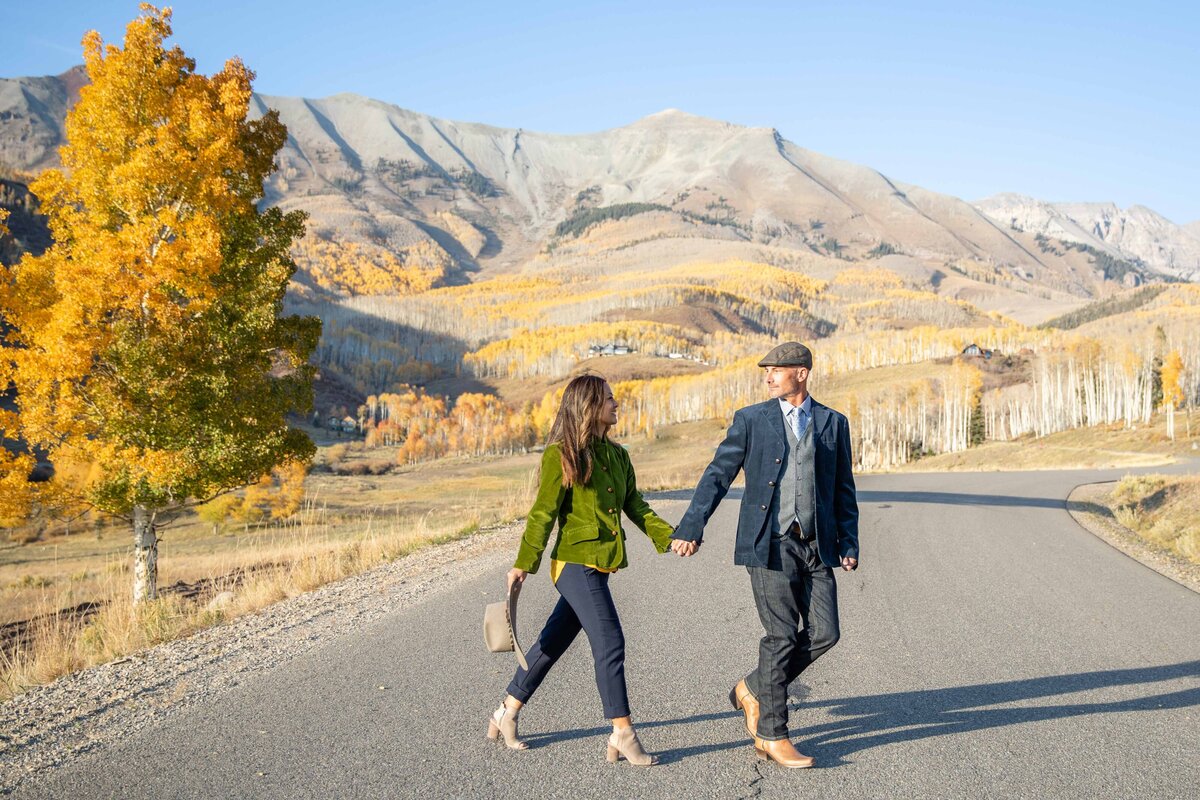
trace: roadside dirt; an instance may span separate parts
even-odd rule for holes
[[[1151,547],[1135,533],[1122,525],[1115,519],[1103,500],[1115,486],[1115,482],[1080,485],[1068,496],[1067,505],[1068,511],[1081,526],[1113,547],[1146,566],[1200,594],[1200,566],[1186,561],[1172,554]]]

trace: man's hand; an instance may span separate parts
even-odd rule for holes
[[[682,557],[690,556],[696,553],[699,547],[699,543],[680,539],[676,539],[671,542],[671,550]]]
[[[858,562],[856,558],[845,556],[841,558],[841,566],[846,571],[852,571],[857,568]]]
[[[507,586],[510,592],[514,583],[522,585],[528,574],[527,571],[513,567],[507,575]]]

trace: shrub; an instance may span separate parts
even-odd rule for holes
[[[339,444],[328,448],[324,453],[326,465],[334,469],[338,464],[344,460],[349,450],[349,444]]]
[[[599,208],[580,208],[570,217],[557,225],[553,235],[560,238],[569,236],[576,239],[589,228],[604,221],[616,220],[654,211],[671,211],[668,207],[659,204],[643,203],[625,203]]]

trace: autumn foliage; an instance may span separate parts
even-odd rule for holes
[[[1103,423],[1143,424],[1152,410],[1145,400],[1152,379],[1143,330],[1104,336],[1027,327],[962,301],[915,287],[894,272],[871,265],[847,265],[825,281],[782,267],[742,260],[620,272],[515,274],[409,295],[350,298],[330,313],[330,331],[317,352],[323,368],[329,364],[370,393],[389,393],[396,384],[467,373],[484,381],[562,381],[594,354],[594,347],[625,346],[638,353],[643,371],[650,358],[686,357],[703,366],[703,370],[614,383],[614,391],[623,408],[617,436],[653,435],[661,426],[707,418],[729,418],[736,408],[762,399],[756,359],[781,339],[804,339],[819,358],[812,385],[819,397],[848,410],[856,436],[854,455],[860,468],[888,468],[931,453],[954,452],[980,443]],[[1197,321],[1200,296],[1186,285],[1165,292],[1145,314],[1167,323],[1179,360],[1164,362],[1161,379],[1179,382],[1179,397],[1195,397],[1200,389],[1200,346],[1187,338]],[[1021,373],[1001,386],[985,387],[971,362],[948,366],[971,343],[998,354],[1001,362],[1025,350],[1013,368]],[[883,387],[851,388],[865,370],[927,364],[919,378],[907,374]],[[455,451],[446,435],[419,430],[403,459],[424,458]],[[527,415],[532,429],[553,407],[553,391],[531,407],[510,412]],[[691,323],[702,313],[710,314],[707,329]],[[403,441],[391,433],[370,443]],[[450,410],[443,407],[434,415],[448,421]],[[603,361],[588,366],[604,372]]]
[[[308,237],[297,244],[293,253],[298,264],[305,269],[322,288],[338,293],[357,295],[400,294],[405,295],[423,292],[443,282],[453,265],[451,257],[434,242],[424,241],[402,250],[398,254],[382,247],[367,245],[351,241],[329,241]]]
[[[367,447],[397,446],[397,463],[409,464],[449,455],[475,456],[523,451],[534,444],[538,433],[530,414],[516,411],[495,396],[473,393],[462,394],[450,405],[444,397],[429,395],[419,388],[401,387],[401,391],[368,397],[365,423]]]
[[[87,474],[83,484],[54,481],[40,492],[39,500],[84,502],[107,513],[132,516],[143,546],[149,547],[158,513],[254,481],[282,462],[309,460],[314,448],[305,434],[289,429],[284,415],[311,404],[311,369],[306,362],[319,336],[319,320],[280,316],[284,292],[295,268],[287,253],[303,229],[303,214],[257,209],[264,181],[287,134],[274,112],[248,120],[253,74],[236,58],[211,78],[199,74],[181,49],[162,45],[171,34],[170,12],[143,5],[143,15],[129,24],[123,48],[104,44],[94,31],[84,38],[84,56],[90,80],[67,119],[62,170],[48,170],[32,185],[48,217],[55,244],[40,257],[27,256],[4,277],[0,311],[11,325],[0,367],[0,387],[15,386],[19,413],[0,417],[3,433],[47,454],[59,473]],[[27,493],[30,455],[4,463],[4,497],[18,489]]]

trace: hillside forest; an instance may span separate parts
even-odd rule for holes
[[[1092,319],[1085,305],[1066,325],[1029,326],[941,295],[872,262],[847,263],[828,279],[814,278],[800,266],[730,261],[645,268],[608,274],[577,269],[499,276],[473,283],[402,293],[293,301],[297,310],[322,317],[325,330],[314,357],[323,375],[364,398],[356,407],[330,407],[326,412],[363,436],[367,447],[397,446],[399,463],[411,464],[431,458],[506,453],[534,447],[547,433],[558,393],[570,376],[587,370],[608,377],[622,406],[616,437],[652,437],[663,426],[703,419],[728,420],[736,408],[765,399],[756,361],[778,341],[797,340],[810,344],[815,360],[811,388],[816,398],[849,414],[858,470],[885,470],[929,455],[959,451],[989,440],[1005,441],[1098,424],[1143,425],[1157,411],[1192,410],[1200,391],[1200,287],[1188,283],[1120,291],[1130,302],[1097,301]]]

